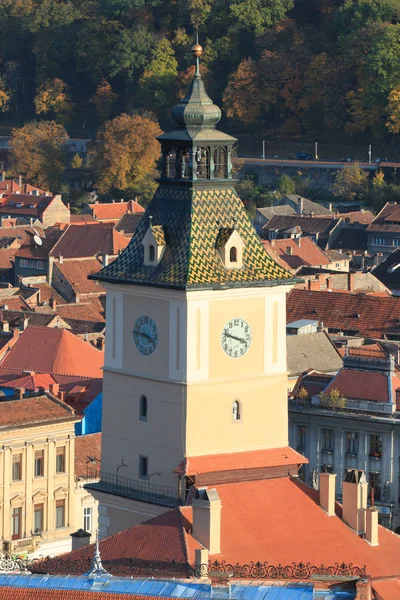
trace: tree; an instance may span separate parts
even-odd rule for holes
[[[62,176],[65,170],[66,162],[66,141],[70,138],[63,126],[53,121],[33,121],[20,128],[12,129],[10,143],[10,162],[13,173],[17,174],[21,173],[32,184],[45,189],[49,189],[55,192],[60,188]]]
[[[237,70],[231,77],[223,97],[224,106],[228,117],[237,117],[246,125],[256,122],[260,115],[263,104],[263,100],[260,93],[257,68],[254,62],[250,57],[242,61]]]
[[[282,195],[294,194],[296,190],[296,186],[294,180],[289,176],[285,174],[284,174],[280,176],[280,177],[277,184],[277,191]]]
[[[34,101],[36,114],[53,112],[55,114],[58,121],[65,122],[70,117],[72,110],[72,105],[69,98],[68,87],[61,79],[55,78],[55,79],[46,81],[39,87]]]
[[[178,65],[173,48],[169,40],[162,38],[156,45],[151,53],[151,59],[144,71],[140,80],[141,86],[140,95],[145,106],[150,109],[165,111],[169,109],[171,103],[175,98],[178,70]]]
[[[332,193],[336,196],[342,197],[346,199],[353,199],[359,196],[361,192],[365,191],[366,184],[368,179],[368,174],[360,168],[359,163],[353,163],[353,164],[346,166],[337,173],[332,189]]]
[[[295,399],[304,402],[309,399],[309,395],[307,391],[304,387],[305,386],[300,386],[300,387],[297,391],[295,397]]]
[[[74,169],[79,169],[81,168],[83,164],[83,160],[81,156],[77,153],[75,153],[71,161],[71,167]]]
[[[9,107],[12,94],[8,86],[4,80],[0,78],[0,110],[1,112],[5,112],[9,110]]]
[[[272,2],[269,0],[242,0],[239,2],[230,3],[230,12],[236,24],[236,28],[252,31],[257,35],[261,35],[265,29],[282,20],[285,16],[288,10],[292,8],[294,3],[293,0],[275,0]]]
[[[148,114],[121,115],[106,123],[98,132],[96,142],[90,152],[90,159],[96,175],[96,185],[99,192],[104,194],[112,190],[123,191],[138,185],[154,168],[159,155],[159,145],[155,137],[162,133],[156,120]]]
[[[335,388],[330,391],[329,395],[325,395],[321,393],[320,398],[321,405],[329,408],[342,409],[346,408],[347,399],[340,393],[339,389]]]
[[[388,101],[388,119],[385,125],[388,127],[389,131],[396,134],[400,132],[400,85],[393,88],[389,94]]]
[[[110,118],[110,114],[112,109],[113,104],[117,98],[117,94],[113,93],[111,85],[104,78],[99,85],[96,90],[96,94],[92,97],[92,101],[101,120],[103,122]]]

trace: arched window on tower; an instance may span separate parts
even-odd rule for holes
[[[197,166],[196,171],[197,178],[202,179],[209,179],[209,149],[205,147],[198,147],[196,153],[196,162]]]
[[[233,415],[233,420],[235,421],[239,421],[241,418],[240,409],[240,405],[239,401],[235,400],[232,405]]]
[[[230,254],[230,262],[232,263],[236,263],[237,261],[237,248],[234,246],[233,245],[230,249],[229,256]]]
[[[176,151],[173,147],[172,149],[168,149],[166,155],[166,163],[165,167],[166,177],[169,178],[174,179],[176,176]]]
[[[140,398],[140,407],[139,411],[140,415],[140,420],[147,421],[148,405],[147,398],[145,395],[141,395]]]
[[[217,147],[214,152],[214,178],[227,178],[227,151],[226,147]]]
[[[178,167],[178,178],[185,179],[190,177],[191,162],[190,151],[186,148],[180,150],[179,154]]]
[[[149,260],[150,262],[154,262],[155,258],[155,248],[153,244],[149,245]]]

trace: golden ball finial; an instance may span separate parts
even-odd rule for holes
[[[197,58],[201,57],[203,53],[203,48],[200,44],[196,43],[192,46],[191,50],[194,57]]]

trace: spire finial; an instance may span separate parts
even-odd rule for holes
[[[102,565],[99,546],[98,530],[97,528],[96,535],[95,550],[90,570],[84,575],[91,578],[102,577],[106,576],[108,577],[112,577],[112,575],[106,571],[106,570]]]
[[[153,216],[151,215],[149,215],[149,226],[151,230],[152,226]]]
[[[193,45],[191,49],[192,53],[196,60],[196,70],[195,75],[196,77],[200,77],[200,57],[201,57],[203,53],[203,49],[198,40],[198,30],[196,30],[196,41],[194,45]]]

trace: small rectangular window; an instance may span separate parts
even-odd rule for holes
[[[44,261],[40,260],[38,260],[36,266],[37,269],[39,269],[43,270],[44,268]]]
[[[34,477],[43,477],[44,475],[44,452],[43,450],[41,451],[35,451],[34,468]]]
[[[298,450],[305,450],[306,446],[306,442],[307,430],[306,426],[302,425],[299,425],[298,428],[298,447],[297,445]]]
[[[44,513],[44,505],[42,504],[37,504],[35,505],[34,506],[34,531],[35,533],[39,533],[43,531]]]
[[[65,447],[58,447],[56,451],[56,473],[64,473],[65,471]]]
[[[12,456],[12,481],[20,481],[22,478],[22,456],[21,454],[17,454]]]
[[[148,406],[148,402],[146,396],[142,395],[140,398],[140,420],[145,421],[147,421]]]
[[[376,472],[370,472],[369,475],[369,483],[370,491],[373,487],[374,491],[374,496],[375,500],[380,500],[381,496],[381,477],[380,473]]]
[[[369,453],[370,457],[379,458],[382,456],[383,450],[382,435],[372,434],[370,436],[370,451]]]
[[[92,530],[92,508],[90,507],[84,507],[84,531],[91,532]]]
[[[348,454],[357,455],[358,453],[358,433],[356,432],[346,432],[346,453]]]
[[[56,528],[61,528],[65,526],[65,500],[60,500],[56,501]]]
[[[333,429],[329,429],[323,428],[322,431],[322,450],[329,451],[333,452],[334,448],[334,433]]]
[[[12,511],[12,538],[13,540],[18,539],[21,537],[22,521],[22,509],[23,508],[19,507],[17,508],[13,508]]]
[[[139,458],[139,477],[142,478],[147,478],[148,474],[148,458],[149,457],[140,455]]]
[[[28,268],[29,264],[28,260],[26,259],[20,259],[19,264],[21,268]]]

